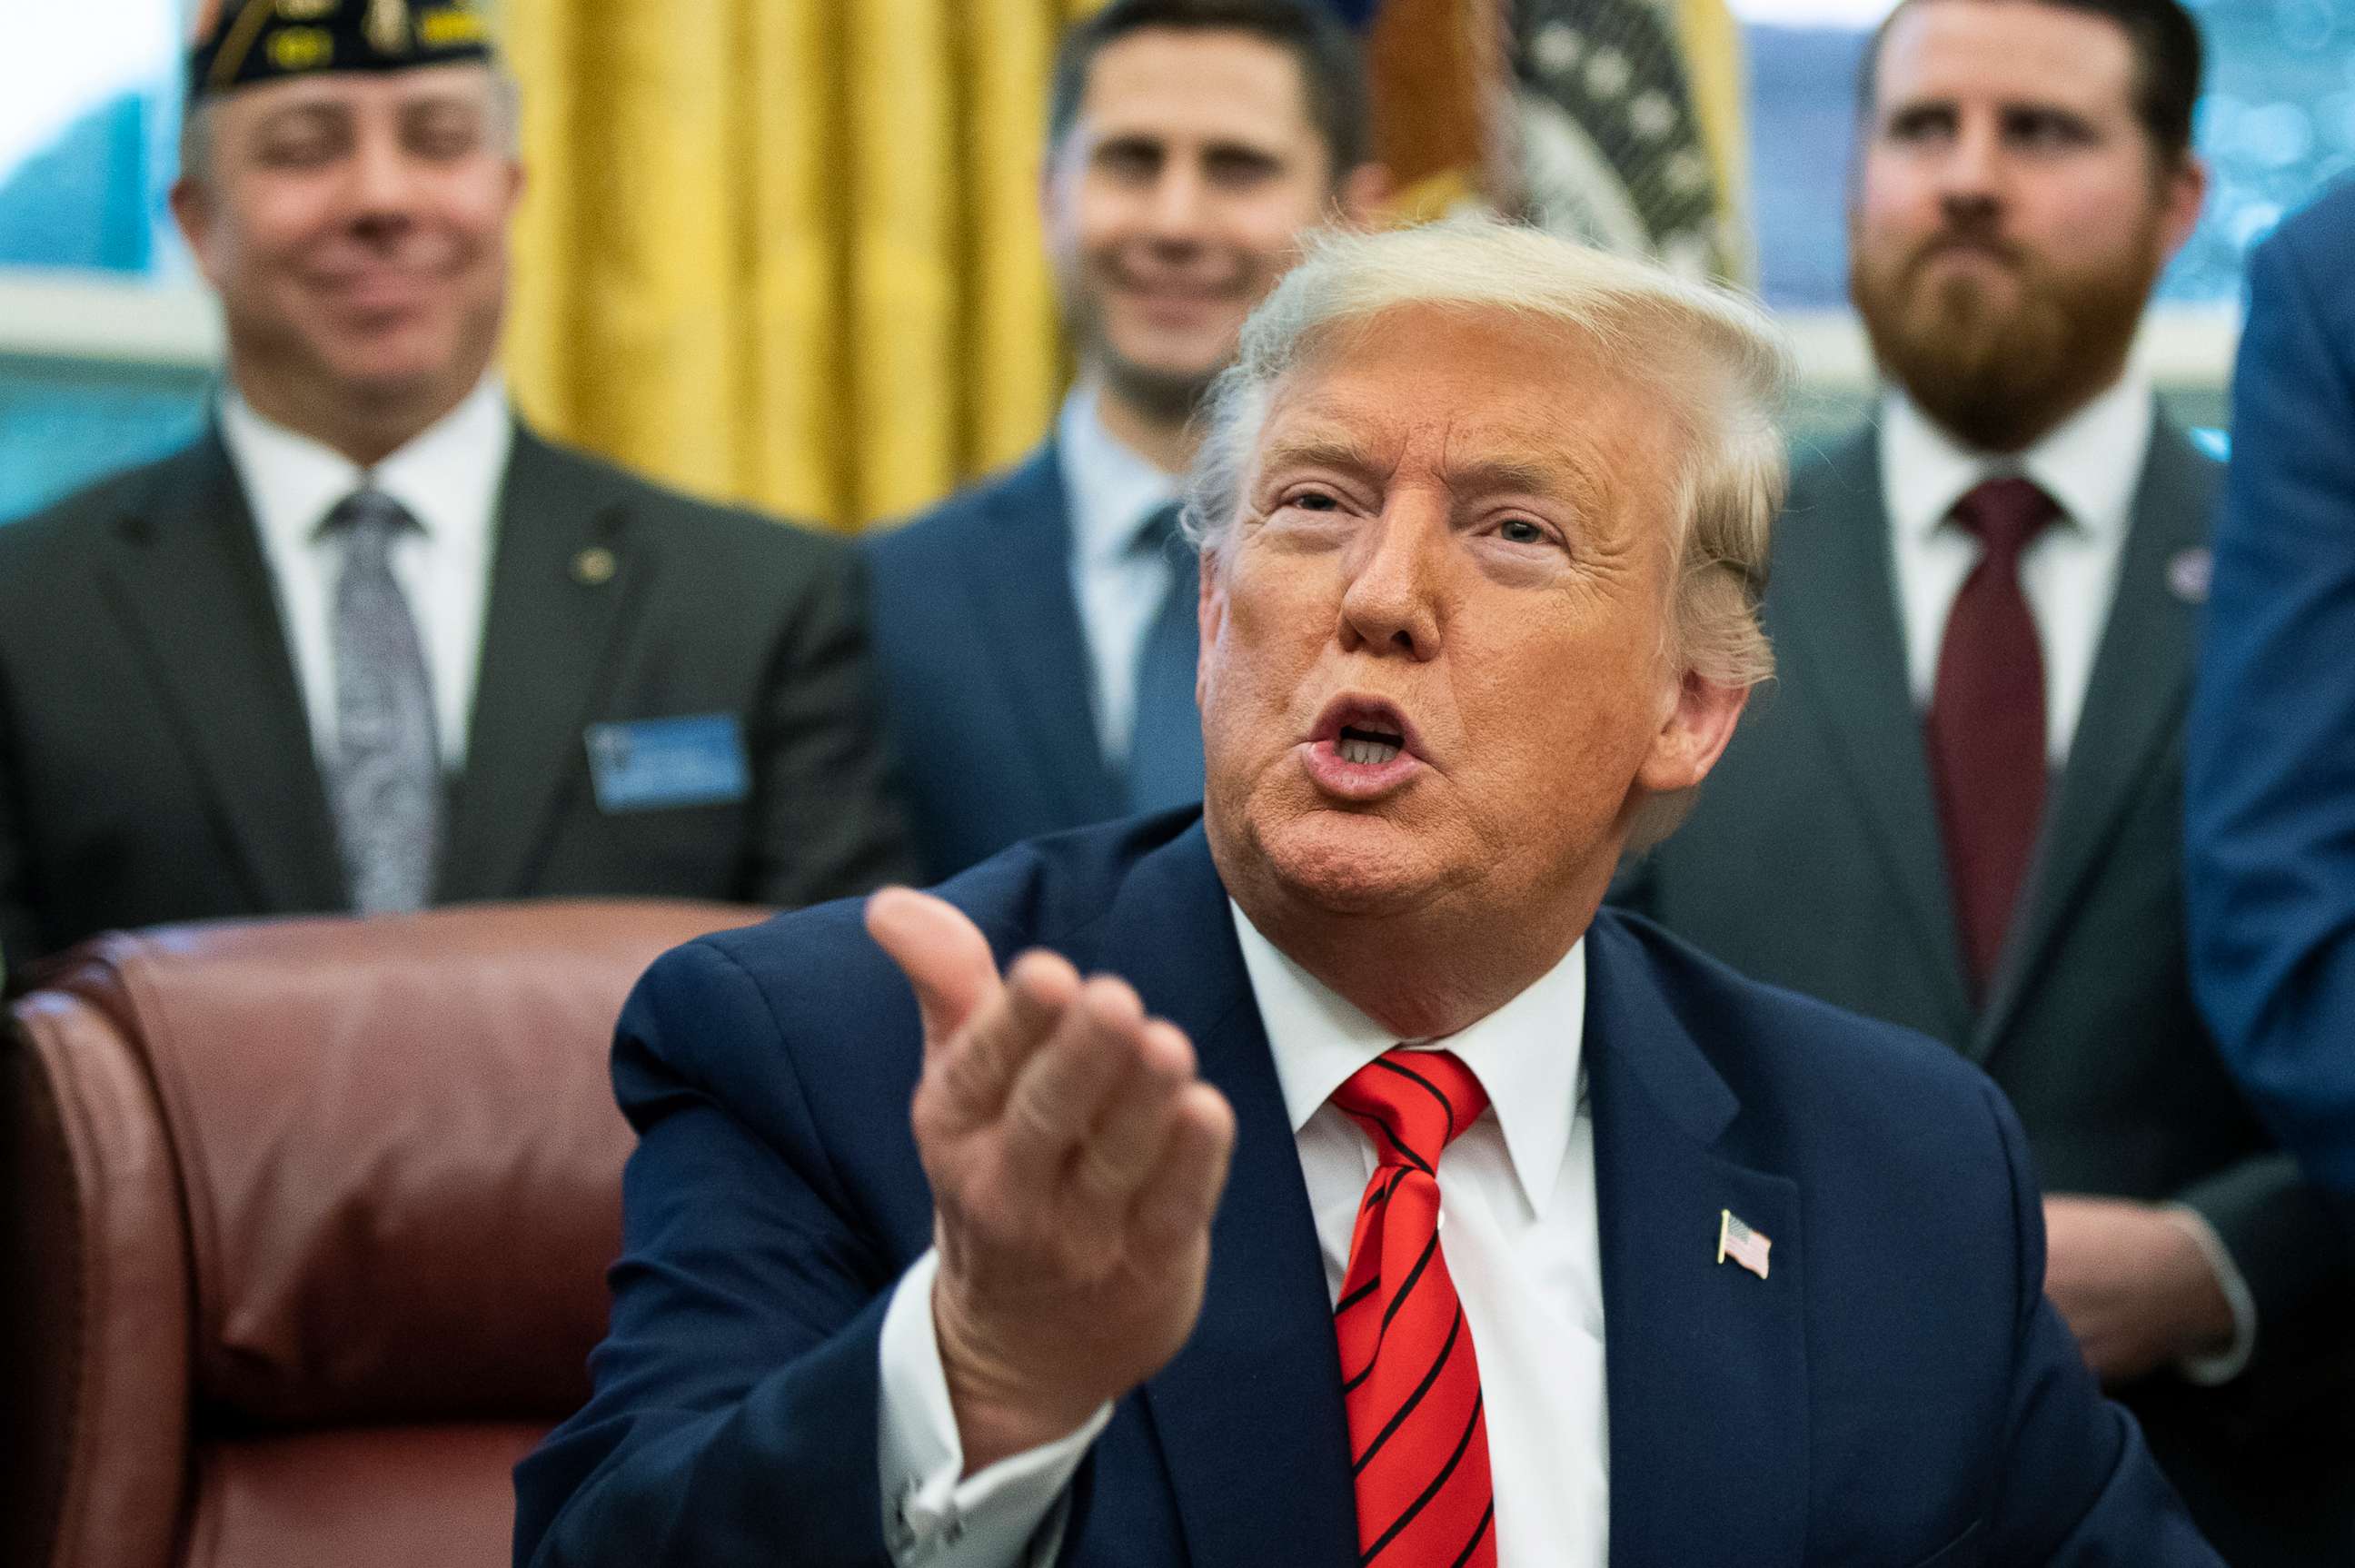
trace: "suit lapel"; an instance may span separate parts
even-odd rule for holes
[[[1782,543],[1767,598],[1767,614],[1789,688],[1828,735],[1852,787],[1850,794],[1910,919],[1913,962],[1933,977],[1955,1040],[1965,1037],[1973,1005],[1963,971],[1920,723],[1908,683],[1905,645],[1898,614],[1875,430],[1870,427],[1816,470],[1778,531]]]
[[[962,574],[988,650],[1011,690],[1011,718],[1059,804],[1059,817],[1071,822],[1100,820],[1122,813],[1120,783],[1109,773],[1099,745],[1089,682],[1092,665],[1071,586],[1071,528],[1056,445],[1050,442],[986,496],[989,526],[970,539]]]
[[[1589,932],[1585,1051],[1593,1124],[1604,1295],[1609,1435],[1611,1568],[1685,1568],[1737,1561],[1751,1568],[1779,1568],[1800,1562],[1807,1524],[1809,1420],[1803,1243],[1798,1189],[1789,1179],[1744,1168],[1714,1146],[1737,1117],[1740,1104],[1677,1019],[1638,943],[1606,912]],[[1715,1257],[1721,1214],[1726,1210],[1771,1240],[1765,1279]]]
[[[587,783],[583,732],[614,677],[614,661],[632,614],[657,567],[654,545],[631,530],[625,510],[591,465],[567,456],[519,428],[502,489],[477,686],[464,773],[458,787],[437,901],[523,896],[562,804]]]
[[[1201,1317],[1185,1348],[1145,1386],[1144,1397],[1167,1464],[1192,1562],[1284,1563],[1289,1568],[1345,1568],[1355,1560],[1356,1521],[1336,1344],[1321,1255],[1290,1120],[1207,844],[1199,824],[1139,865],[1105,924],[1124,938],[1105,947],[1103,966],[1131,979],[1149,1008],[1171,1019],[1196,1042],[1202,1075],[1226,1096],[1238,1116],[1238,1138],[1227,1191],[1213,1225],[1210,1273]]]
[[[1982,1057],[2009,1027],[2130,805],[2179,725],[2189,694],[2199,612],[2169,581],[2178,557],[2205,549],[2219,467],[2198,453],[2179,432],[2161,419],[2135,497],[2111,608],[2060,786],[2041,842],[2030,891],[1992,999],[1978,1023],[1975,1050]]]
[[[104,568],[110,597],[176,726],[177,737],[210,797],[252,908],[281,912],[336,910],[347,903],[334,829],[271,577],[241,485],[216,431],[157,472],[141,509],[123,518]]]

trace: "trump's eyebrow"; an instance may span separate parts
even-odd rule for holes
[[[1545,456],[1530,453],[1504,453],[1444,466],[1450,487],[1480,491],[1521,490],[1552,494],[1572,486],[1579,464],[1566,453]],[[1263,473],[1281,467],[1321,466],[1356,472],[1388,470],[1393,462],[1372,442],[1350,432],[1316,431],[1273,438],[1262,452],[1258,467]]]
[[[1374,443],[1354,432],[1338,430],[1316,430],[1273,437],[1259,454],[1258,469],[1263,474],[1280,467],[1318,466],[1364,473],[1388,468],[1390,464],[1377,453]]]
[[[1516,493],[1540,497],[1559,497],[1581,506],[1592,506],[1599,496],[1595,459],[1563,433],[1508,430],[1490,433],[1479,443],[1487,450],[1464,459],[1442,458],[1442,477],[1450,492],[1461,497]],[[1394,444],[1348,424],[1302,423],[1306,427],[1274,435],[1262,451],[1255,468],[1259,479],[1304,468],[1322,468],[1355,475],[1387,475],[1397,464]]]
[[[1578,467],[1567,459],[1548,460],[1533,457],[1498,456],[1465,464],[1444,465],[1444,474],[1450,489],[1459,494],[1488,495],[1502,492],[1517,492],[1542,496],[1565,496],[1580,490]]]

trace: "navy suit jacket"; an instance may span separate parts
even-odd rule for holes
[[[2250,302],[2234,378],[2232,452],[2219,525],[2205,645],[2191,719],[2187,787],[2189,894],[2195,987],[2226,1057],[2266,1119],[2321,1182],[2355,1200],[2355,181],[2347,181],[2283,225],[2254,253]]]
[[[1166,632],[1179,644],[1168,663],[1185,672],[1174,689],[1138,690],[1132,763],[1156,775],[1136,784],[1103,757],[1093,713],[1090,652],[1071,588],[1072,532],[1056,445],[1050,442],[1008,471],[962,492],[904,527],[861,539],[869,567],[870,632],[886,720],[921,855],[932,878],[950,876],[1024,838],[1107,820],[1142,805],[1172,805],[1199,798],[1200,741],[1191,687],[1196,625],[1190,613],[1175,617]],[[1193,555],[1179,553],[1178,596],[1191,603]]]
[[[1935,1036],[1987,1071],[2020,1115],[2045,1189],[2189,1205],[2211,1223],[2249,1288],[2257,1320],[2254,1358],[2242,1377],[2203,1388],[2164,1368],[2120,1390],[2161,1463],[2211,1540],[2241,1568],[2299,1568],[2355,1544],[2355,1427],[2345,1413],[2355,1381],[2335,1368],[2355,1306],[2355,1240],[2238,1094],[2193,1002],[2186,952],[2180,786],[2198,613],[2178,585],[2208,540],[2219,467],[2163,417],[2153,432],[2083,710],[2065,764],[2054,779],[2039,850],[1993,986],[1976,999],[1962,959],[1921,720],[1909,689],[1877,441],[1871,431],[1796,466],[1764,611],[1778,666],[1707,781],[1689,820],[1622,881],[1624,901],[1746,975]]]
[[[2019,1125],[1977,1071],[1921,1038],[1743,980],[1641,921],[1606,912],[1591,927],[1586,1031],[1606,1320],[1612,1568],[2214,1564],[2121,1410],[2103,1400],[2041,1289],[2043,1237]],[[932,1211],[907,1120],[922,1049],[911,995],[845,901],[689,944],[656,963],[624,1009],[614,1058],[620,1100],[642,1138],[625,1177],[625,1237],[609,1337],[593,1357],[593,1399],[518,1469],[517,1563],[557,1565],[794,1563],[799,1568],[887,1563],[878,1467],[879,1334],[890,1286],[932,1241]],[[1076,1477],[1062,1562],[1115,1568],[1348,1568],[1357,1559],[1349,1458],[1327,1283],[1292,1131],[1218,875],[1196,819],[1173,813],[1024,845],[944,887],[1006,958],[1035,944],[1124,976],[1196,1041],[1202,1072],[1232,1103],[1240,1130],[1199,1327],[1173,1361],[1120,1403]],[[1721,1209],[1773,1238],[1767,1279],[1714,1261]]]

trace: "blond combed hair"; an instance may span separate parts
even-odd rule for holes
[[[1303,259],[1252,315],[1241,332],[1237,360],[1215,381],[1200,413],[1202,439],[1186,487],[1185,528],[1212,568],[1231,539],[1276,385],[1336,328],[1362,327],[1391,310],[1433,306],[1496,315],[1581,335],[1617,370],[1652,392],[1678,448],[1672,499],[1661,535],[1672,568],[1662,653],[1678,673],[1745,692],[1772,677],[1774,658],[1760,617],[1774,523],[1789,474],[1780,420],[1796,378],[1786,340],[1752,297],[1491,218],[1460,217],[1417,228],[1373,233],[1330,229],[1307,240]],[[1690,790],[1646,800],[1633,823],[1626,852],[1637,854],[1667,837],[1690,807]]]

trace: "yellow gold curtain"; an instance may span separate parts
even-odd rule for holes
[[[530,179],[519,224],[506,364],[521,406],[547,429],[671,484],[844,529],[909,512],[1022,452],[1050,423],[1062,373],[1050,282],[1039,235],[1036,192],[1049,66],[1060,27],[1095,0],[504,0],[502,36],[524,93],[524,146]]]

